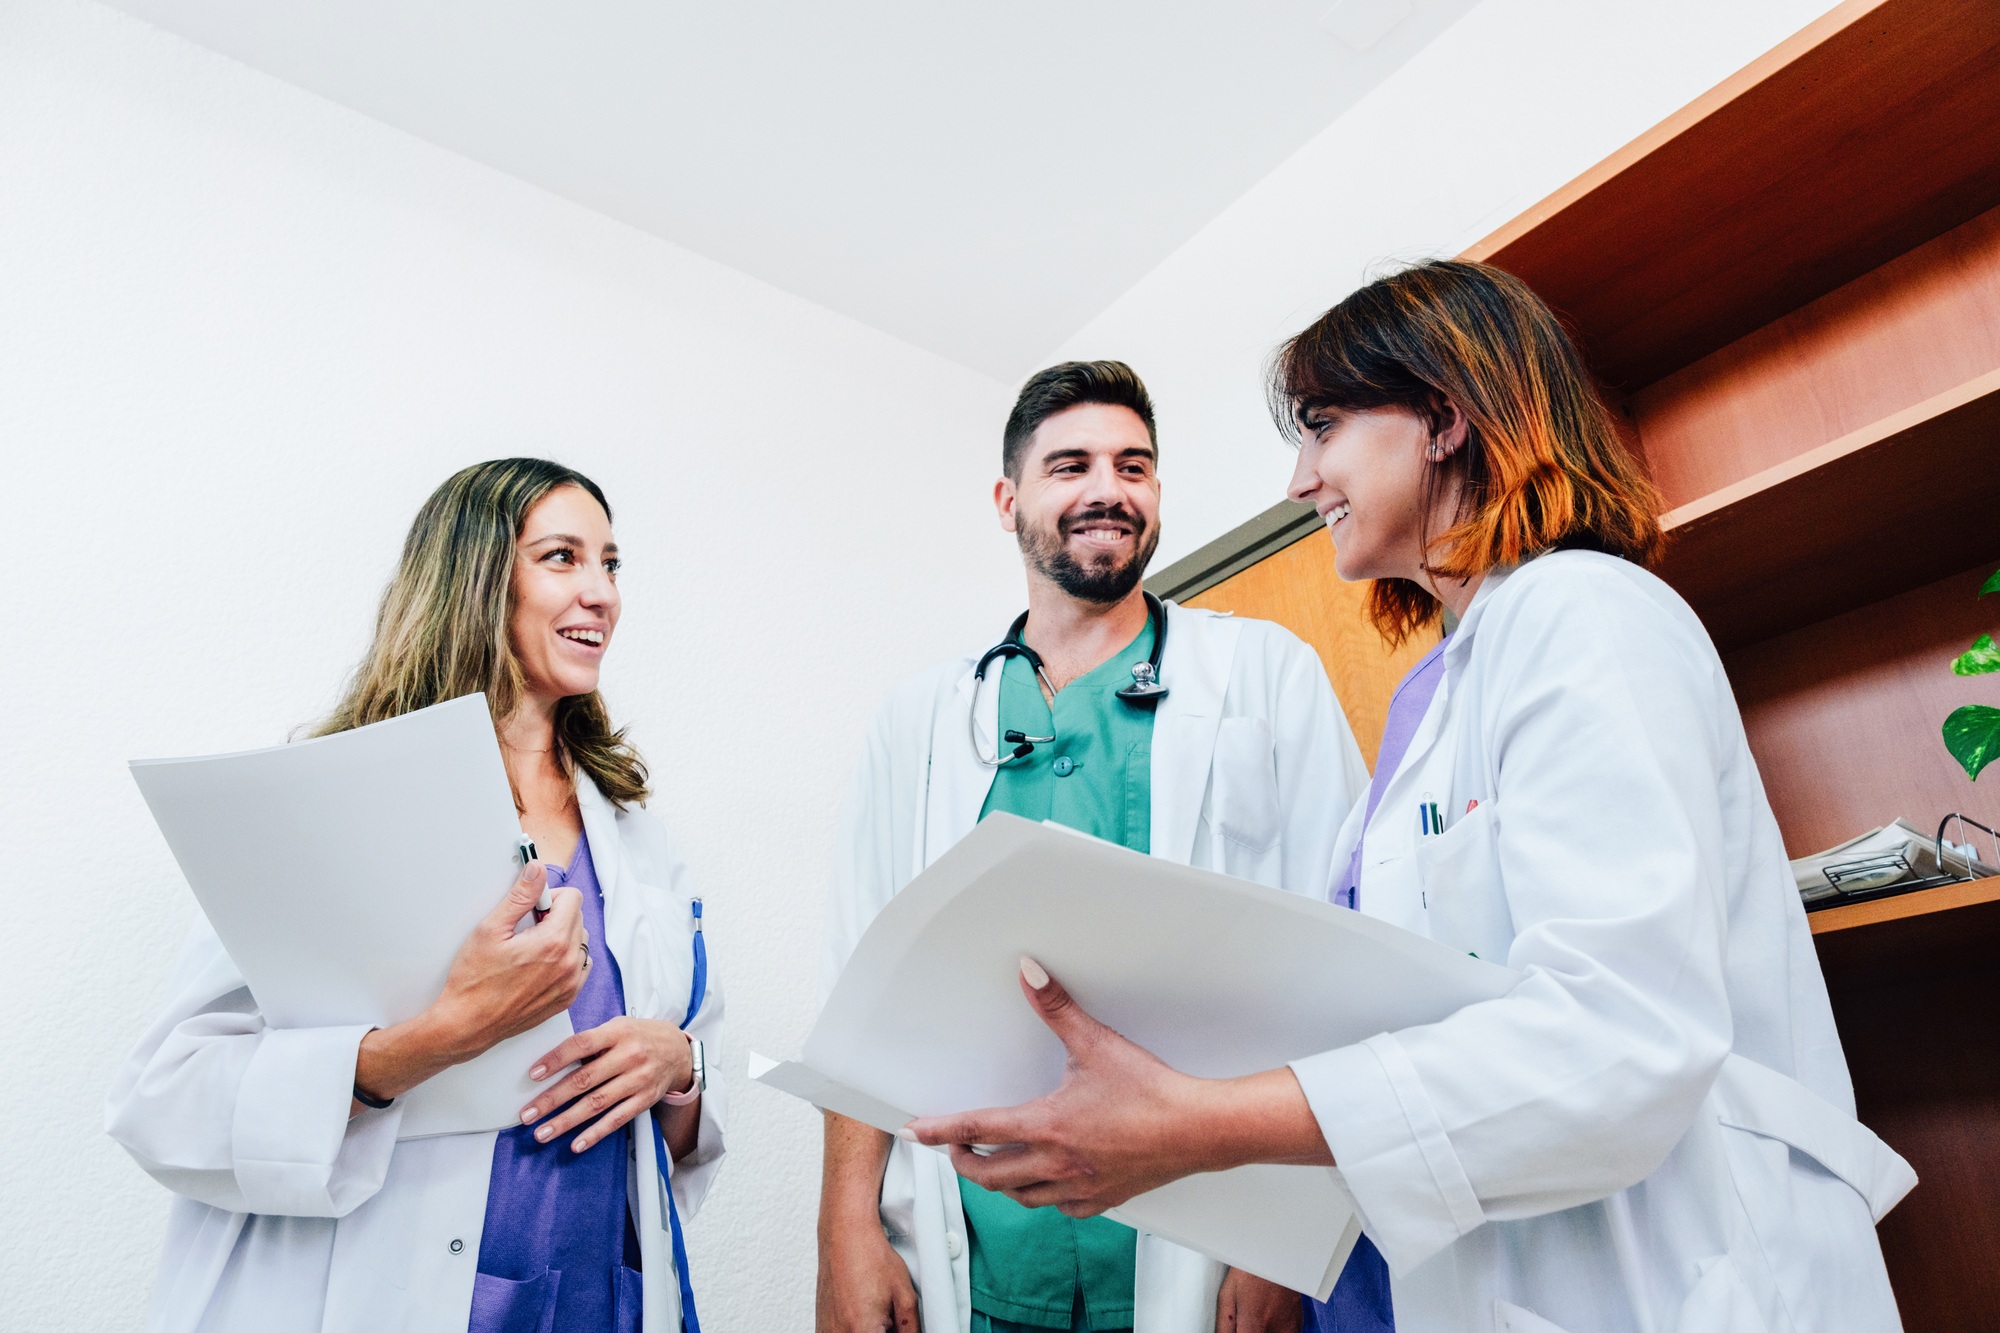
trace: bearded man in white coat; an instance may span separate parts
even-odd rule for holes
[[[956,658],[901,684],[877,713],[848,806],[829,908],[823,995],[876,915],[902,887],[995,809],[1059,822],[1151,854],[1324,898],[1339,824],[1368,781],[1358,748],[1315,653],[1280,626],[1157,602],[1140,585],[1160,532],[1156,429],[1147,391],[1127,365],[1103,361],[1054,366],[1027,381],[1009,417],[994,498],[1001,528],[1016,535],[1026,568],[1029,608],[995,651]],[[947,1158],[828,1112],[819,1235],[819,1333],[1009,1333],[1016,1329],[1131,1329],[1138,1333],[1264,1332],[1299,1328],[1298,1295],[1103,1218],[1074,1220],[1053,1209],[1028,1209],[958,1179]]]

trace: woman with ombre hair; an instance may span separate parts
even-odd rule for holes
[[[1070,1051],[1059,1090],[1022,1107],[913,1121],[905,1135],[951,1148],[962,1175],[1025,1202],[1088,1216],[1184,1175],[1256,1162],[1338,1165],[1367,1234],[1329,1306],[1308,1303],[1308,1322],[1321,1330],[1514,1333],[1880,1333],[1900,1326],[1872,1225],[1915,1183],[1908,1166],[1855,1119],[1851,1087],[1805,917],[1722,663],[1697,617],[1645,564],[1661,546],[1656,500],[1558,319],[1512,275],[1479,264],[1434,261],[1379,279],[1351,295],[1279,350],[1270,388],[1281,425],[1300,445],[1289,496],[1315,507],[1331,528],[1340,577],[1371,580],[1374,622],[1393,641],[1452,613],[1456,625],[1396,691],[1369,797],[1346,821],[1331,891],[1348,906],[1518,971],[1506,996],[1243,1079],[1182,1076],[1088,1016],[1034,960],[1023,960],[1023,993]],[[970,1144],[1018,1144],[982,1157]]]
[[[700,905],[663,827],[643,810],[649,774],[597,694],[599,673],[622,613],[609,503],[589,478],[549,460],[515,458],[469,466],[438,487],[417,515],[378,614],[373,643],[322,736],[478,692],[487,696],[524,831],[542,853],[463,944],[435,1003],[413,1019],[387,1027],[271,1028],[208,922],[197,916],[164,1012],[120,1072],[107,1109],[110,1133],[175,1196],[149,1328],[222,1333],[401,1329],[483,1333],[698,1333],[680,1225],[703,1199],[723,1154],[721,1087],[705,1087],[704,1066],[720,1046],[722,1003],[700,943]],[[523,1071],[544,1086],[510,1130],[398,1140],[404,1092],[567,1009],[575,1032]],[[545,920],[532,917],[544,887],[554,890]],[[356,892],[370,892],[366,862],[356,865]]]

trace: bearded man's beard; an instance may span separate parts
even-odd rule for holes
[[[1156,548],[1159,532],[1123,506],[1096,509],[1058,519],[1053,528],[1024,522],[1016,534],[1023,555],[1031,567],[1049,579],[1070,596],[1093,603],[1108,604],[1122,600],[1138,585]],[[1136,538],[1132,556],[1123,562],[1108,554],[1085,563],[1077,560],[1067,547],[1067,538],[1075,528],[1108,519],[1122,522],[1133,528]]]

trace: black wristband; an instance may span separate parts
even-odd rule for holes
[[[394,1098],[378,1098],[363,1090],[357,1082],[352,1087],[352,1092],[354,1099],[369,1109],[386,1109],[393,1104]]]

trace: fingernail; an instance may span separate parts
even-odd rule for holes
[[[918,1135],[907,1125],[896,1131],[896,1137],[905,1142],[912,1143],[919,1142]]]
[[[534,1107],[530,1106],[521,1110],[521,1120],[523,1124],[530,1124],[537,1118],[538,1113]]]
[[[539,1081],[546,1075],[546,1067],[542,1065],[537,1065],[531,1069],[530,1074],[531,1080]]]
[[[585,1140],[580,1138],[572,1142],[572,1149],[573,1153],[580,1153],[586,1150],[589,1145]]]
[[[1044,988],[1049,984],[1050,978],[1046,971],[1032,958],[1024,955],[1020,960],[1020,973],[1032,989],[1039,990]]]
[[[552,1126],[545,1126],[535,1132],[535,1137],[538,1141],[545,1142],[552,1138],[553,1130]]]

